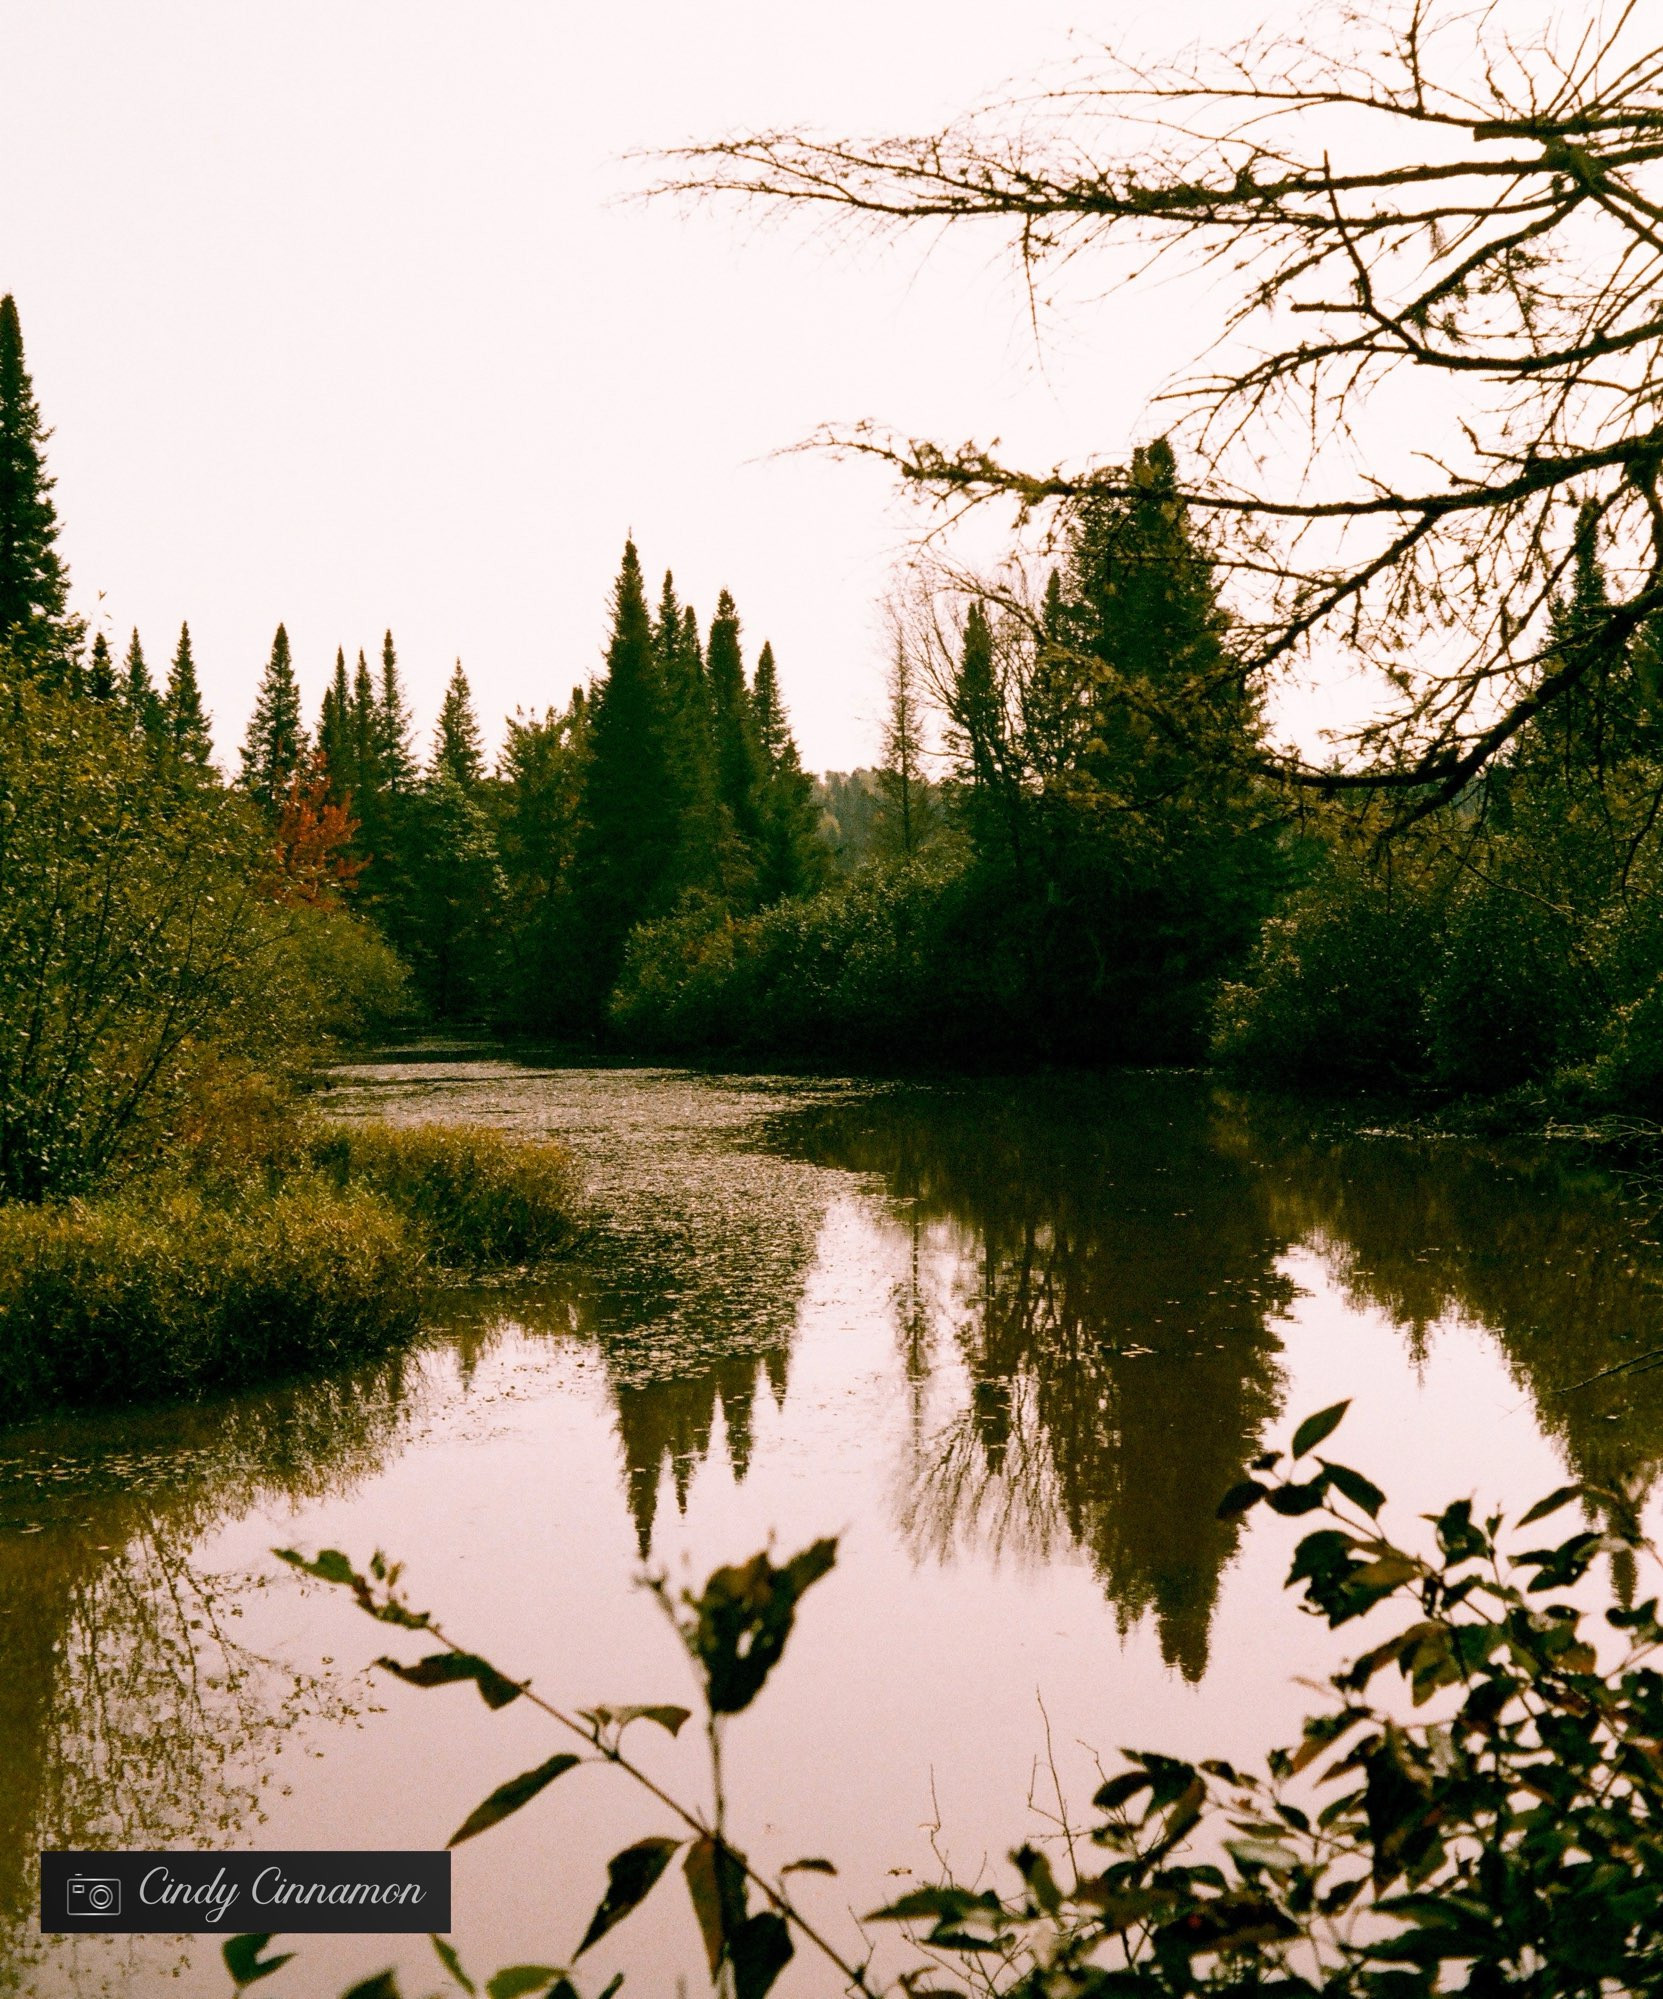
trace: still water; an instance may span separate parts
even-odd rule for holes
[[[40,1846],[438,1846],[495,1784],[563,1747],[523,1702],[492,1716],[466,1687],[420,1693],[365,1670],[387,1637],[334,1593],[299,1584],[270,1554],[284,1544],[402,1557],[411,1594],[458,1638],[567,1705],[686,1699],[687,1669],[640,1573],[697,1581],[718,1562],[838,1534],[838,1567],[807,1599],[783,1666],[728,1739],[735,1836],[763,1861],[830,1854],[839,1877],[804,1877],[803,1902],[858,1953],[856,1915],[916,1880],[993,1878],[1011,1847],[1082,1807],[1120,1744],[1244,1759],[1293,1736],[1311,1698],[1296,1682],[1340,1656],[1280,1589],[1297,1523],[1217,1521],[1216,1498],[1300,1416],[1348,1394],[1358,1401],[1333,1447],[1390,1490],[1396,1520],[1461,1493],[1522,1504],[1572,1474],[1651,1473],[1663,1457],[1663,1371],[1586,1380],[1663,1342],[1654,1202],[1558,1148],[1514,1155],[1379,1136],[1312,1136],[1308,1119],[1241,1102],[1188,1075],[914,1085],[545,1067],[450,1053],[342,1070],[331,1103],[344,1116],[473,1120],[568,1140],[587,1172],[594,1230],[557,1282],[454,1292],[418,1349],[350,1374],[189,1408],[108,1415],[0,1432],[0,1991],[225,1993],[214,1942],[96,1938],[41,1944],[30,1911]],[[611,1771],[581,1769],[455,1857],[454,1937],[473,1968],[569,1957],[619,1844],[672,1827]],[[675,1875],[591,1957],[641,1995],[701,1990],[695,1931]],[[418,1993],[441,1983],[424,1940],[312,1939],[264,1993],[320,1995],[393,1962]],[[637,1744],[671,1786],[698,1794],[700,1749],[655,1736]],[[805,1996],[837,1988],[801,1956],[777,1989]]]

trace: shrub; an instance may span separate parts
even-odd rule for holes
[[[418,1230],[430,1258],[444,1267],[467,1268],[535,1264],[568,1246],[576,1235],[579,1183],[570,1151],[555,1142],[527,1140],[484,1126],[452,1124],[397,1125],[371,1121],[334,1125],[314,1141],[313,1156],[339,1187],[367,1190],[385,1199]]]
[[[148,1196],[0,1207],[0,1396],[11,1414],[64,1403],[116,1402],[202,1391],[279,1373],[338,1364],[380,1349],[415,1331],[423,1253],[420,1236],[386,1200],[359,1186],[338,1186],[319,1173],[294,1176],[279,1188],[218,1198],[178,1185]]]

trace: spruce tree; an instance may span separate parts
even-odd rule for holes
[[[332,680],[323,697],[317,735],[318,749],[322,757],[330,801],[339,806],[348,806],[355,795],[357,775],[350,692],[344,650],[339,646]]]
[[[352,681],[348,716],[354,810],[360,826],[356,844],[360,858],[368,861],[384,852],[385,828],[385,774],[382,767],[378,704],[374,684],[363,649],[359,649]]]
[[[53,681],[73,680],[83,628],[67,611],[68,577],[57,550],[58,525],[42,451],[49,434],[42,424],[26,362],[15,299],[9,294],[0,299],[0,646]]]
[[[710,700],[695,612],[678,604],[671,574],[666,572],[654,634],[654,644],[665,693],[668,773],[673,790],[676,821],[675,851],[671,872],[674,892],[717,893],[722,885],[724,833],[716,798]]]
[[[104,635],[101,630],[94,636],[84,690],[90,698],[101,703],[112,703],[116,694],[115,674],[112,657]]]
[[[975,599],[968,609],[951,707],[963,817],[973,848],[983,855],[1007,844],[1020,855],[1021,785],[1012,782],[1010,745],[1004,702],[996,673],[993,633],[982,603]]]
[[[745,679],[739,620],[731,594],[722,590],[711,626],[707,651],[707,671],[710,690],[717,799],[733,825],[750,866],[754,869],[760,856],[763,766],[754,707]]]
[[[131,725],[153,741],[159,741],[162,733],[162,707],[151,678],[137,628],[132,631],[125,662],[120,697]]]
[[[484,779],[485,769],[481,734],[473,709],[470,689],[459,658],[445,692],[435,731],[432,771],[445,774],[466,791],[476,791]]]
[[[272,815],[280,810],[294,776],[306,761],[310,747],[302,719],[301,698],[293,669],[289,640],[283,623],[276,628],[271,654],[259,690],[241,752],[241,786]]]
[[[209,725],[196,674],[188,623],[182,623],[177,648],[171,664],[162,703],[163,734],[182,764],[205,774],[212,768],[212,746]]]
[[[588,935],[582,999],[592,1016],[598,1014],[616,977],[629,931],[637,922],[663,912],[676,844],[676,811],[667,753],[667,703],[637,551],[628,541],[613,594],[612,629],[606,656],[606,675],[595,691],[589,710],[589,756],[585,796],[585,821],[576,860],[578,894]]]
[[[888,679],[888,704],[878,777],[882,803],[876,819],[875,834],[879,849],[906,861],[918,853],[934,829],[933,804],[924,767],[926,752],[923,709],[917,666],[910,646],[897,636]]]
[[[760,856],[758,887],[763,902],[802,895],[819,886],[824,877],[826,854],[818,829],[813,781],[803,770],[779,691],[776,664],[771,644],[765,642],[759,655],[752,693],[757,737],[763,765]]]
[[[414,788],[417,774],[411,718],[400,679],[393,636],[389,628],[384,635],[379,693],[377,755],[379,769],[387,792],[395,797],[406,795]]]

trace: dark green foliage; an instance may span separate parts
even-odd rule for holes
[[[344,650],[338,647],[332,680],[323,697],[316,740],[331,801],[346,807],[355,799],[359,775],[351,689],[349,685]]]
[[[241,752],[241,781],[243,789],[269,814],[275,816],[309,753],[309,743],[302,719],[301,702],[285,626],[278,624],[269,661],[262,679]]]
[[[183,623],[162,701],[163,736],[182,766],[206,775],[212,769],[212,746],[208,717],[204,708],[197,679],[188,625]]]
[[[465,786],[441,766],[425,777],[417,794],[400,808],[397,837],[400,860],[407,873],[389,925],[395,941],[404,951],[431,1008],[442,1017],[477,1017],[489,1007],[496,960],[496,923],[503,887],[490,811],[478,788]]]
[[[759,656],[752,691],[756,730],[763,769],[757,868],[759,899],[765,904],[814,892],[824,879],[827,856],[820,834],[812,781],[803,770],[782,701],[772,646],[766,642]]]
[[[120,700],[131,726],[150,743],[159,745],[163,739],[163,714],[161,701],[155,689],[136,627],[131,634],[120,691]]]
[[[716,793],[722,809],[737,838],[744,872],[742,880],[729,885],[730,897],[741,902],[753,895],[756,858],[761,839],[764,768],[755,707],[745,680],[740,623],[732,596],[723,589],[708,633],[707,666],[711,705]]]
[[[92,699],[104,703],[113,702],[117,693],[114,665],[104,633],[101,631],[95,635],[82,690]]]
[[[58,526],[42,450],[49,435],[41,420],[27,368],[16,302],[9,293],[0,299],[0,645],[19,663],[58,683],[72,678],[81,629],[67,611],[68,577],[56,547]]]
[[[569,709],[529,720],[517,715],[508,721],[495,801],[496,829],[501,875],[501,949],[495,1002],[501,1013],[520,1026],[549,1032],[579,1024],[571,970],[577,918],[573,882],[588,753],[588,703],[582,689],[574,689]]]
[[[605,674],[590,703],[584,813],[573,870],[580,928],[576,975],[590,1010],[598,1008],[613,983],[628,934],[636,923],[661,913],[677,845],[675,794],[671,781],[666,693],[636,549],[628,542],[615,588]]]
[[[407,795],[416,784],[417,768],[412,742],[412,726],[398,668],[393,637],[389,629],[384,635],[377,712],[376,758],[381,780],[387,792],[395,798]]]
[[[459,658],[446,688],[436,728],[431,769],[435,776],[446,776],[465,791],[476,791],[484,779],[485,770],[481,733],[474,712],[468,683]]]

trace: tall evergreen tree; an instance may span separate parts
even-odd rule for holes
[[[468,683],[459,658],[447,687],[436,726],[432,764],[434,773],[443,772],[466,791],[476,791],[484,779],[485,769],[481,734],[473,707]]]
[[[332,680],[325,692],[321,706],[317,737],[318,749],[322,757],[330,801],[339,806],[349,806],[356,793],[357,773],[351,710],[351,696],[343,648],[338,647]]]
[[[205,774],[212,768],[212,747],[208,716],[203,705],[195,667],[188,623],[182,623],[162,702],[164,735],[183,764]]]
[[[385,773],[382,766],[378,704],[374,683],[363,649],[359,649],[351,685],[348,715],[353,794],[359,827],[357,839],[358,857],[368,862],[385,851]]]
[[[1008,849],[1020,860],[1022,845],[1022,795],[1019,775],[1015,769],[1004,698],[996,670],[993,631],[981,601],[975,600],[968,609],[951,706],[963,816],[973,847],[980,855]],[[1050,614],[1060,616],[1056,605]]]
[[[812,780],[803,770],[780,693],[772,644],[765,642],[759,655],[752,692],[756,731],[763,766],[758,888],[764,902],[805,894],[823,882],[827,857],[818,830],[819,817]]]
[[[293,669],[289,640],[283,623],[276,628],[271,654],[259,690],[241,752],[241,783],[250,796],[274,815],[281,807],[294,776],[308,758],[309,743],[303,722],[300,693]]]
[[[68,577],[57,549],[58,525],[42,451],[49,434],[42,424],[26,362],[15,299],[9,294],[0,299],[0,645],[53,680],[72,679],[83,628],[67,611]]]
[[[731,594],[722,590],[711,626],[707,650],[717,798],[736,831],[751,869],[756,867],[761,839],[762,752],[757,735],[755,709],[745,680],[739,619]]]
[[[875,828],[879,848],[897,858],[910,859],[922,848],[933,829],[933,808],[925,767],[925,722],[918,670],[910,645],[897,633],[888,680],[888,702],[878,779],[883,800]]]
[[[716,797],[710,699],[695,612],[677,602],[672,575],[666,572],[653,639],[665,695],[668,773],[674,794],[676,833],[671,886],[674,892],[718,893],[722,887],[724,831]]]
[[[138,631],[133,629],[125,661],[120,697],[132,725],[154,741],[160,741],[162,729],[162,705],[151,678]]]
[[[94,637],[85,683],[85,691],[89,697],[102,703],[112,703],[116,694],[116,684],[113,660],[104,634],[101,630]]]
[[[417,774],[411,718],[399,674],[393,636],[389,628],[383,639],[378,710],[378,762],[387,792],[394,797],[407,795],[415,785]]]
[[[676,844],[675,796],[669,770],[666,696],[639,561],[633,541],[627,542],[613,594],[612,630],[606,654],[606,672],[590,704],[588,770],[585,791],[585,822],[576,857],[577,888],[589,946],[581,972],[582,1004],[593,1018],[616,978],[628,932],[638,922],[663,910]]]

